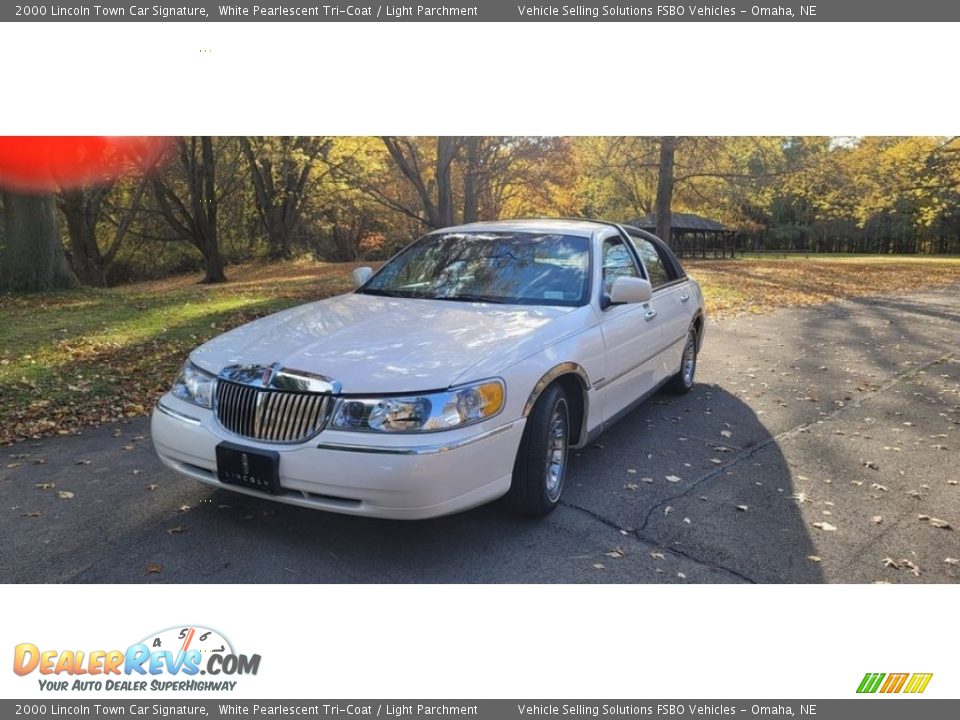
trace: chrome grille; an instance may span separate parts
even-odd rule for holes
[[[217,381],[215,409],[217,419],[224,428],[236,435],[265,442],[288,443],[304,441],[320,432],[327,419],[330,395],[267,389],[221,379]]]

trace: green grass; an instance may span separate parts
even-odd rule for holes
[[[297,304],[348,290],[350,265],[288,263],[264,267],[246,266],[231,269],[234,282],[221,286],[201,286],[192,277],[107,289],[82,289],[74,292],[0,297],[0,443],[53,432],[69,433],[79,427],[143,413],[172,380],[182,360],[193,347],[234,326]]]

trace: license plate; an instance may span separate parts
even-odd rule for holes
[[[223,442],[216,447],[218,477],[221,482],[272,494],[279,494],[281,490],[279,479],[279,453],[251,449],[231,443]]]

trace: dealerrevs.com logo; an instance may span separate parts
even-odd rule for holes
[[[122,692],[165,691],[234,691],[240,676],[257,675],[261,660],[260,654],[242,654],[235,652],[230,642],[217,631],[199,626],[172,627],[152,634],[124,649],[62,650],[40,648],[31,642],[15,645],[13,669],[18,676],[35,676],[42,691],[118,691]]]
[[[859,685],[856,692],[861,694],[866,693],[896,694],[900,693],[913,694],[919,694],[924,692],[933,676],[933,673],[871,673],[867,672],[864,676]]]

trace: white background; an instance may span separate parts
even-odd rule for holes
[[[957,29],[949,24],[488,24],[220,24],[46,24],[0,25],[0,66],[3,70],[0,131],[5,134],[797,134],[958,134]],[[35,678],[17,678],[8,670],[14,643],[31,642],[48,649],[113,649],[170,626],[195,623],[223,631],[239,652],[262,654],[261,674],[242,683],[238,695],[249,697],[727,697],[851,698],[864,672],[935,672],[927,697],[960,697],[956,651],[956,621],[960,588],[953,586],[578,587],[566,586],[85,586],[5,586],[0,641],[0,696],[37,695]]]

